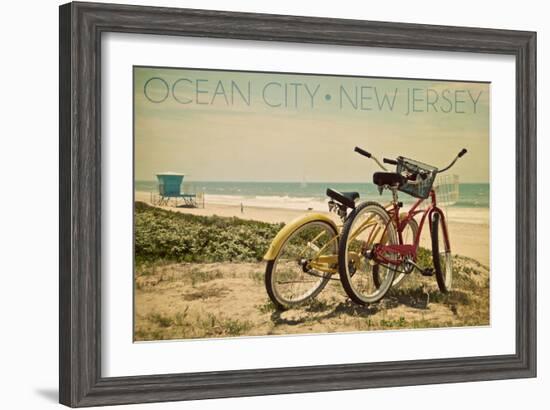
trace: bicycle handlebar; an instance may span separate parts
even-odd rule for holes
[[[367,151],[364,150],[359,147],[355,146],[354,151],[366,157],[374,160],[380,167],[382,169],[386,171],[388,171],[387,170],[377,158],[373,155]]]
[[[366,157],[374,160],[383,170],[388,171],[377,158],[369,152],[364,150],[357,146],[354,149],[354,151]],[[466,148],[463,148],[457,155],[451,163],[446,167],[442,169],[436,171],[437,173],[441,173],[446,171],[452,167],[456,162],[460,158],[468,152]],[[386,158],[382,158],[384,163],[397,166],[400,159],[394,160]],[[427,179],[428,174],[420,171],[419,176],[423,179]]]
[[[368,152],[364,150],[359,147],[356,146],[354,150],[356,152],[368,158],[370,158],[372,157],[371,153]]]
[[[438,173],[444,172],[451,168],[456,162],[456,161],[467,153],[467,149],[465,148],[463,148],[457,155],[451,163],[446,167],[442,169],[438,170]]]

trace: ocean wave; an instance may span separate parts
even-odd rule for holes
[[[206,202],[225,205],[238,205],[267,208],[276,208],[297,209],[306,210],[310,209],[315,210],[327,210],[327,200],[313,197],[300,197],[278,196],[253,196],[231,195],[217,195],[205,194],[205,198]]]

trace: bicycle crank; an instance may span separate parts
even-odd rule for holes
[[[432,268],[423,268],[418,265],[411,259],[407,258],[405,262],[406,269],[408,272],[406,273],[410,273],[415,268],[419,271],[421,275],[426,276],[433,276],[434,274],[434,269]]]

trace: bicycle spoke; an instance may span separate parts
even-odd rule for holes
[[[307,246],[316,252],[319,252],[320,250],[320,248],[313,243],[308,241]]]

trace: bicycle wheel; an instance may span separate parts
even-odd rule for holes
[[[402,234],[403,244],[413,244],[417,234],[418,230],[418,224],[415,219],[410,219],[407,224],[403,230]],[[392,286],[398,286],[408,274],[403,272],[396,272],[393,282]],[[373,279],[376,286],[379,287],[381,283],[381,280],[379,275],[377,266],[376,265],[374,270],[373,268]]]
[[[388,213],[380,204],[373,202],[363,202],[350,215],[344,225],[339,246],[338,263],[341,282],[348,296],[355,302],[363,305],[376,302],[382,299],[393,283],[395,272],[395,267],[378,265],[373,258],[374,250],[377,246],[384,245],[397,244],[397,233]],[[376,270],[379,281],[379,287],[374,283],[373,274]],[[397,255],[385,253],[384,256],[390,259],[395,259]]]
[[[288,236],[274,260],[268,261],[266,269],[265,282],[267,292],[270,298],[277,308],[283,310],[300,304],[318,295],[326,285],[332,274],[337,271],[337,260],[336,255],[338,248],[337,232],[333,226],[326,222],[321,220],[309,222],[300,226]]]
[[[441,292],[447,292],[451,290],[453,269],[452,264],[452,256],[450,246],[447,246],[449,241],[445,242],[444,229],[444,225],[440,220],[440,215],[436,211],[433,215],[431,223],[432,247],[432,254],[435,274],[438,285]]]

